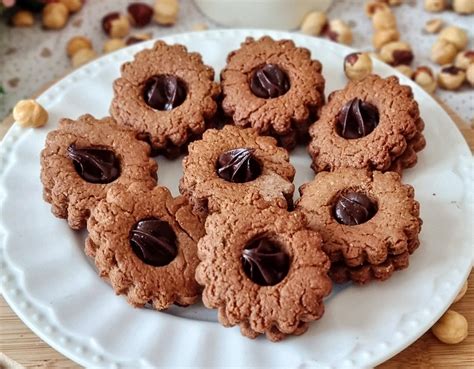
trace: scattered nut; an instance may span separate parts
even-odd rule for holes
[[[437,82],[432,71],[429,67],[424,66],[420,66],[415,70],[413,75],[412,77],[415,82],[419,85],[426,91],[429,93],[433,93],[436,90],[437,86]]]
[[[168,26],[172,25],[176,23],[179,10],[179,4],[177,0],[156,0],[154,7],[154,19],[157,23],[161,25]]]
[[[454,303],[455,303],[461,300],[464,296],[467,291],[468,286],[468,282],[467,279],[462,288],[458,294],[453,302]]]
[[[47,123],[48,119],[48,114],[46,110],[38,103],[34,100],[30,99],[31,100],[22,100],[18,102],[15,106],[13,110],[13,116],[16,122],[20,124],[23,127],[31,127],[35,128],[43,126]]]
[[[149,40],[152,38],[152,34],[150,33],[143,33],[141,34],[136,34],[132,35],[126,39],[125,44],[128,46],[137,43]]]
[[[438,37],[439,40],[445,40],[450,42],[456,46],[458,50],[464,50],[468,43],[468,37],[466,32],[464,29],[454,26],[450,26],[443,29],[440,33]]]
[[[409,78],[413,78],[412,77],[414,73],[414,71],[411,67],[402,64],[394,68],[396,69],[403,74]]]
[[[121,38],[126,36],[129,32],[130,27],[130,23],[127,17],[119,14],[118,12],[114,12],[108,14],[102,18],[102,27],[105,33],[112,38]]]
[[[83,65],[96,58],[97,56],[96,52],[94,50],[86,48],[84,48],[79,50],[72,56],[71,61],[73,67],[76,68]]]
[[[127,9],[131,24],[136,27],[140,28],[146,26],[151,22],[154,12],[153,8],[149,5],[145,3],[137,2],[138,3],[133,3],[129,5]]]
[[[372,38],[372,42],[375,49],[379,50],[380,48],[388,43],[399,40],[400,36],[399,32],[395,29],[388,29],[386,30],[376,31],[373,36]]]
[[[327,23],[327,19],[326,14],[322,12],[314,11],[307,14],[304,19],[301,25],[300,31],[305,34],[309,35],[318,36],[320,35],[324,27]]]
[[[193,32],[194,31],[204,31],[208,29],[209,28],[207,24],[205,23],[195,23],[197,24],[193,24],[191,28]]]
[[[474,64],[470,64],[466,71],[466,78],[470,85],[474,87]]]
[[[474,1],[470,0],[453,0],[452,2],[452,6],[454,11],[460,14],[473,14],[474,12]]]
[[[30,27],[34,25],[34,16],[32,12],[24,10],[18,10],[12,17],[10,21],[12,26],[17,27]]]
[[[446,0],[425,0],[424,3],[424,7],[426,11],[431,12],[438,12],[442,11],[447,7]]]
[[[433,334],[442,342],[448,344],[456,344],[461,342],[467,337],[468,331],[468,323],[465,317],[458,313],[453,310],[448,310],[438,321],[438,322],[433,325],[432,330]]]
[[[398,6],[402,4],[403,2],[403,0],[388,0],[388,4],[391,6]]]
[[[69,16],[69,11],[67,7],[62,3],[49,3],[43,8],[42,17],[42,22],[44,27],[48,29],[62,29],[66,24],[68,20]]]
[[[441,88],[448,90],[456,90],[462,85],[466,78],[466,72],[463,70],[454,66],[447,66],[443,67],[438,75],[438,83]]]
[[[364,7],[365,13],[367,17],[372,18],[375,13],[379,11],[390,10],[389,6],[385,2],[381,2],[376,0],[372,0],[367,2],[366,2]]]
[[[126,44],[125,40],[118,38],[113,38],[106,40],[103,46],[103,52],[105,53],[109,53],[117,50],[122,48],[126,46]]]
[[[370,57],[367,53],[357,52],[356,53],[352,53],[346,56],[344,60],[344,71],[347,77],[351,80],[357,81],[362,79],[372,73],[372,61]]]
[[[440,65],[448,64],[452,62],[456,56],[457,52],[456,46],[450,42],[445,40],[439,40],[432,46],[431,53],[431,60]]]
[[[75,36],[69,40],[66,47],[67,54],[70,58],[71,57],[79,50],[84,48],[91,49],[92,49],[92,42],[88,38],[81,36]]]
[[[373,15],[372,20],[373,27],[375,30],[379,30],[396,29],[397,27],[396,17],[390,9],[382,11],[378,11]]]
[[[344,44],[349,45],[352,43],[352,31],[350,27],[342,20],[337,19],[335,20],[331,20],[328,25],[326,33],[329,38],[333,41]]]
[[[393,66],[397,66],[401,64],[409,65],[412,61],[414,57],[412,50],[409,44],[405,42],[399,41],[394,41],[396,42],[391,42],[383,46],[380,51],[380,56],[383,61]]]
[[[469,51],[465,51],[458,53],[455,59],[455,66],[459,68],[464,69],[466,70],[469,66],[469,65],[474,63],[474,50],[467,50]]]
[[[438,18],[436,19],[431,19],[426,22],[424,28],[425,31],[429,33],[437,33],[440,31],[444,24],[443,20]]]
[[[77,12],[82,8],[83,4],[83,0],[59,0],[59,2],[64,4],[71,13],[73,13]]]

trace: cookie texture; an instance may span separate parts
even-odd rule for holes
[[[121,77],[114,82],[114,97],[111,104],[110,113],[120,124],[132,127],[151,143],[153,149],[160,153],[171,156],[176,155],[188,141],[200,136],[206,128],[207,122],[215,115],[217,108],[216,100],[221,91],[218,84],[214,82],[214,72],[212,68],[204,64],[200,54],[187,51],[186,47],[178,44],[169,45],[162,41],[157,41],[152,48],[144,50],[136,54],[133,61],[123,64],[121,68]],[[157,110],[145,102],[145,89],[150,79],[157,76],[169,76],[179,79],[183,84],[183,102],[169,110]],[[169,90],[169,81],[164,82],[162,94],[168,94],[167,99],[177,98]]]
[[[205,132],[202,139],[189,144],[189,154],[183,159],[183,176],[180,182],[180,192],[189,199],[195,213],[205,217],[210,212],[218,211],[226,203],[248,202],[252,199],[260,198],[270,203],[274,203],[283,208],[287,208],[292,202],[294,187],[292,183],[295,173],[295,169],[289,162],[289,155],[285,149],[278,147],[274,138],[267,136],[259,136],[256,130],[240,128],[232,125],[227,125],[222,130],[210,129]],[[234,183],[219,176],[216,165],[220,155],[230,150],[241,148],[253,150],[253,156],[259,164],[261,169],[260,173],[255,179],[242,183]]]
[[[227,64],[221,73],[221,80],[223,96],[222,106],[225,113],[233,118],[234,124],[243,127],[254,127],[261,135],[271,135],[277,138],[280,144],[289,149],[293,148],[299,140],[306,137],[309,125],[315,118],[324,102],[324,90],[325,82],[321,73],[322,67],[319,61],[311,59],[311,55],[309,49],[296,47],[292,40],[274,40],[267,35],[257,40],[248,37],[241,48],[230,53],[227,58]],[[263,98],[256,95],[251,86],[253,77],[256,71],[266,65],[274,65],[280,68],[287,76],[288,82],[287,91],[280,96],[272,98]]]
[[[323,108],[319,120],[310,127],[311,141],[308,148],[312,161],[312,168],[317,172],[347,167],[384,171],[395,170],[399,172],[403,169],[416,165],[416,152],[424,148],[425,142],[422,132],[424,124],[421,118],[417,103],[414,99],[410,87],[400,85],[397,77],[392,76],[385,79],[375,75],[371,75],[358,82],[351,81],[344,89],[332,92],[327,103]],[[340,116],[346,105],[354,99],[358,99],[375,107],[378,112],[378,124],[371,132],[364,136],[350,139],[343,137],[340,131]]]
[[[91,211],[100,200],[104,199],[109,188],[117,183],[127,186],[137,182],[150,188],[156,185],[157,163],[149,157],[150,151],[149,145],[137,139],[134,131],[117,125],[112,118],[104,118],[99,120],[90,115],[83,115],[76,120],[62,119],[59,124],[59,128],[48,133],[44,149],[41,154],[41,179],[43,186],[43,198],[52,205],[52,213],[59,218],[66,218],[71,228],[76,229],[84,228],[88,217]],[[117,179],[109,183],[91,183],[82,178],[76,169],[73,161],[68,154],[68,148],[72,145],[79,147],[98,147],[111,150],[120,161],[120,174]]]
[[[206,234],[198,243],[198,255],[201,261],[196,270],[196,280],[204,286],[203,301],[206,307],[218,309],[218,318],[220,323],[227,327],[239,325],[244,336],[254,338],[261,334],[266,334],[267,338],[273,341],[278,341],[289,335],[299,335],[306,331],[310,322],[320,318],[325,310],[321,300],[331,292],[331,282],[327,274],[330,267],[329,259],[321,249],[321,238],[318,233],[307,229],[305,217],[302,213],[292,212],[257,201],[248,205],[236,205],[228,204],[221,212],[210,215],[205,222]],[[289,256],[289,269],[285,277],[277,284],[262,286],[253,281],[245,272],[242,265],[243,249],[254,240],[261,237],[266,237],[278,243]]]
[[[156,187],[151,190],[136,183],[128,187],[117,185],[110,189],[106,198],[97,205],[87,223],[88,235],[84,252],[94,260],[100,276],[109,281],[117,294],[125,295],[129,303],[137,307],[150,303],[155,309],[162,310],[173,304],[188,305],[195,303],[200,295],[200,289],[194,278],[195,270],[198,263],[197,252],[197,242],[204,232],[203,224],[193,215],[185,197],[173,198],[165,187]],[[155,266],[145,263],[132,249],[130,238],[132,229],[138,221],[155,218],[168,223],[176,235],[177,255],[169,264],[162,266]]]
[[[419,216],[419,203],[415,200],[413,187],[401,183],[399,174],[392,172],[372,172],[351,168],[346,168],[331,172],[322,172],[316,175],[315,179],[300,188],[301,198],[297,201],[296,209],[306,215],[310,228],[320,233],[323,239],[323,249],[328,255],[332,263],[331,273],[337,282],[352,280],[359,283],[365,283],[372,279],[384,280],[388,278],[394,270],[408,267],[408,257],[419,245],[419,238],[422,222]],[[375,203],[377,209],[373,217],[359,224],[351,225],[343,224],[337,220],[335,206],[341,194],[347,193],[348,190],[364,194]]]

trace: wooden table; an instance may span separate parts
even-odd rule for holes
[[[469,289],[462,300],[453,305],[453,309],[465,316],[469,323],[469,335],[465,341],[457,345],[447,345],[440,342],[429,331],[413,344],[390,360],[379,366],[380,369],[407,369],[412,368],[429,369],[474,368],[474,272],[471,272],[469,279]],[[79,368],[79,366],[54,350],[33,333],[13,312],[2,297],[0,297],[0,351],[19,363],[27,367],[51,369],[56,368]],[[474,130],[465,123],[449,108],[440,102],[464,135],[472,151],[474,151]],[[13,120],[10,116],[0,126],[0,138],[3,137]]]

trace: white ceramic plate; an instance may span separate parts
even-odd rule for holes
[[[305,335],[274,344],[262,338],[251,340],[241,336],[238,328],[224,328],[216,323],[216,313],[202,307],[174,308],[165,313],[131,307],[97,276],[94,268],[82,251],[85,232],[70,231],[65,221],[52,217],[49,204],[42,202],[39,157],[47,132],[55,128],[60,117],[75,118],[87,112],[101,118],[106,115],[112,96],[112,82],[119,74],[119,66],[140,49],[151,46],[150,42],[133,46],[102,58],[78,70],[49,89],[37,99],[51,113],[47,127],[34,130],[13,126],[0,147],[0,194],[1,200],[0,265],[3,295],[14,311],[35,333],[60,352],[84,366],[120,368],[131,367],[225,367],[346,368],[374,366],[402,350],[430,327],[449,306],[466,278],[472,263],[472,234],[468,225],[472,223],[472,156],[460,133],[448,116],[433,99],[413,83],[386,65],[376,61],[374,71],[384,76],[396,74],[413,89],[426,124],[427,148],[420,153],[418,165],[405,173],[404,180],[415,187],[424,223],[421,238],[421,246],[412,257],[409,269],[397,273],[388,281],[360,287],[348,285],[336,288],[326,302],[326,313],[320,321],[313,323]],[[343,87],[346,82],[342,69],[343,58],[351,49],[321,39],[286,33],[239,30],[226,30],[177,35],[164,38],[168,43],[181,43],[202,54],[206,63],[213,66],[219,74],[228,52],[238,47],[245,37],[268,34],[277,39],[293,38],[297,45],[309,48],[313,56],[322,62],[327,83],[326,92]],[[160,158],[159,180],[177,195],[177,184],[181,174],[181,160],[170,162]],[[304,149],[300,148],[293,153],[291,159],[297,170],[296,186],[311,179],[310,160]]]

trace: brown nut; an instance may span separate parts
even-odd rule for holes
[[[414,57],[412,50],[409,44],[405,42],[400,41],[396,41],[387,44],[382,47],[380,51],[380,56],[383,61],[393,66],[397,66],[401,64],[409,65],[412,61]]]
[[[91,40],[85,37],[81,36],[76,36],[71,38],[68,42],[66,48],[67,54],[70,58],[71,57],[79,50],[85,48],[92,49],[92,44]]]
[[[13,110],[13,116],[16,122],[23,127],[31,127],[35,128],[40,127],[45,125],[48,120],[48,113],[37,101],[30,99],[28,100],[22,100],[18,102],[15,106]]]
[[[152,34],[150,33],[143,33],[141,34],[136,34],[132,35],[126,39],[125,43],[127,46],[141,42],[149,40],[152,38]]]
[[[344,62],[344,71],[348,79],[356,81],[360,80],[364,78],[372,73],[372,61],[370,57],[367,53],[357,52],[346,55]]]
[[[458,50],[464,50],[468,43],[468,38],[467,34],[465,30],[459,27],[454,26],[450,26],[445,28],[440,32],[438,36],[438,40],[445,40],[455,45]]]
[[[102,27],[105,33],[112,38],[120,38],[125,37],[129,33],[130,27],[130,23],[127,17],[122,15],[118,12],[114,12],[108,14],[102,18]]]
[[[364,6],[364,10],[367,17],[372,18],[375,13],[379,11],[390,10],[390,9],[386,2],[382,2],[377,0],[370,0],[372,1],[367,1]]]
[[[176,23],[179,11],[179,5],[178,0],[155,0],[154,11],[154,20],[159,24],[165,26],[170,26]]]
[[[349,45],[352,43],[352,30],[344,21],[337,19],[330,21],[327,28],[326,33],[327,37],[328,37],[333,41],[344,44]]]
[[[452,62],[455,58],[457,53],[457,49],[455,45],[448,41],[444,40],[437,40],[433,45],[431,51],[431,60],[440,65],[448,64]]]
[[[452,65],[443,67],[438,75],[438,83],[440,87],[446,90],[456,90],[462,85],[466,78],[466,72],[463,70]]]
[[[85,64],[96,58],[97,56],[96,52],[94,50],[86,48],[84,48],[79,50],[73,55],[71,59],[71,63],[74,68],[76,68]]]
[[[196,23],[191,26],[192,31],[204,31],[208,29],[209,28],[207,24],[205,23]]]
[[[34,25],[34,16],[32,12],[24,10],[19,10],[14,14],[10,20],[10,24],[15,27],[30,27]]]
[[[453,303],[455,303],[461,300],[464,296],[467,291],[468,287],[468,282],[466,279],[466,281],[463,285],[463,286],[457,295]]]
[[[466,51],[463,51],[457,54],[454,65],[459,68],[466,70],[469,66],[469,65],[474,63],[474,50],[470,50]]]
[[[378,50],[383,46],[389,43],[394,41],[398,41],[400,37],[398,30],[394,29],[388,29],[386,30],[376,31],[372,37],[372,41],[374,48]]]
[[[396,69],[403,74],[409,78],[413,78],[412,77],[414,73],[414,71],[411,67],[402,64],[394,68]]]
[[[446,0],[425,0],[424,3],[424,7],[426,11],[431,12],[440,12],[447,8],[447,4]]]
[[[426,91],[429,93],[433,93],[436,90],[437,86],[437,82],[432,71],[429,67],[425,66],[420,66],[415,70],[413,75],[412,77],[415,82],[419,85]]]
[[[452,2],[452,6],[454,11],[460,14],[473,14],[474,12],[474,1],[470,0],[453,0]]]
[[[82,8],[83,4],[83,0],[59,0],[59,2],[64,4],[66,6],[70,13],[74,13],[79,11]]]
[[[402,4],[403,2],[403,0],[388,0],[388,4],[391,6],[398,6]]]
[[[441,29],[443,27],[444,23],[442,19],[436,18],[437,19],[432,19],[428,20],[425,24],[424,29],[427,33],[438,33]]]
[[[327,23],[327,18],[325,13],[317,11],[315,11],[307,14],[304,19],[299,30],[303,33],[308,35],[319,36],[322,32],[324,28]]]
[[[129,5],[127,9],[131,24],[136,27],[140,28],[146,26],[151,22],[154,12],[153,8],[149,5],[145,3],[137,2],[138,3],[133,3]]]
[[[44,27],[48,29],[62,29],[66,24],[68,20],[69,16],[69,10],[64,4],[60,3],[49,3],[43,8],[42,17],[42,22]]]
[[[103,46],[103,52],[105,53],[109,53],[117,50],[122,48],[126,46],[126,44],[125,40],[118,38],[113,38],[106,40]]]
[[[382,11],[378,11],[373,15],[372,20],[372,24],[374,29],[379,31],[382,30],[393,29],[397,29],[397,24],[395,16],[392,11],[389,9]]]
[[[442,342],[448,344],[456,344],[461,342],[467,337],[468,333],[468,323],[465,317],[453,310],[449,310],[433,325],[432,330],[433,334]]]
[[[470,85],[474,87],[474,64],[470,64],[466,71],[466,78]]]

